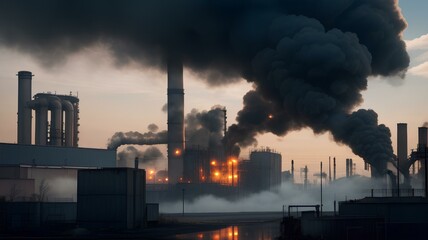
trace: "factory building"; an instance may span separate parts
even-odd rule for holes
[[[198,147],[190,147],[185,150],[184,156],[184,172],[183,183],[223,183],[227,185],[228,172],[230,173],[232,172],[231,159],[229,165],[225,159],[224,152],[222,148],[214,149],[202,149]],[[235,169],[235,174],[237,170],[236,159],[234,163]],[[231,179],[230,184],[231,186]]]
[[[77,223],[83,227],[93,229],[130,229],[143,227],[145,225],[146,207],[146,183],[145,170],[141,169],[121,168],[106,168],[104,169],[90,169],[80,170],[78,174],[78,190],[77,217]]]
[[[79,106],[79,100],[76,96],[68,95],[59,95],[48,93],[36,93],[32,100],[32,73],[28,71],[19,71],[18,76],[18,115],[17,140],[18,144],[0,143],[0,198],[9,201],[23,201],[40,200],[40,195],[45,195],[44,201],[76,201],[77,187],[77,173],[79,169],[92,169],[116,167],[116,150],[78,148]],[[32,114],[35,110],[35,131],[34,142],[32,136]]]
[[[282,156],[274,150],[269,148],[262,148],[257,150],[252,151],[250,155],[250,160],[241,161],[239,164],[239,185],[241,189],[245,192],[258,192],[266,190],[273,190],[281,185],[281,182]]]

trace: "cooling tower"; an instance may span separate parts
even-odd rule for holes
[[[405,164],[407,159],[408,154],[408,150],[407,129],[407,124],[405,123],[398,123],[397,126],[397,156],[400,162],[400,165]]]
[[[28,71],[19,71],[18,74],[18,118],[17,125],[18,123],[17,140],[17,144],[31,144],[31,138],[32,116],[32,111],[28,104],[31,100],[32,90],[32,73]]]
[[[167,68],[168,74],[168,144],[168,175],[169,183],[172,184],[179,182],[183,175],[183,152],[185,148],[184,131],[184,100],[183,77],[183,65],[180,58],[176,57],[170,57],[168,60],[168,64]]]

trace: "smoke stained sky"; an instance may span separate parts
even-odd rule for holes
[[[2,121],[1,136],[0,142],[14,142],[16,133],[12,126],[16,126],[16,78],[13,74],[22,69],[33,71],[36,76],[33,83],[33,92],[54,91],[67,94],[69,90],[78,91],[81,99],[81,145],[91,147],[105,147],[106,140],[116,131],[144,131],[145,126],[152,122],[156,122],[162,130],[166,128],[166,115],[159,110],[166,100],[165,74],[152,69],[138,69],[134,66],[124,66],[118,69],[111,67],[117,63],[108,55],[108,51],[102,45],[73,54],[65,65],[55,66],[51,69],[45,69],[36,64],[34,60],[26,54],[18,53],[11,48],[7,49],[3,48],[0,60],[2,64],[1,79],[2,89],[10,89],[2,95],[1,111]],[[409,147],[415,146],[411,143],[416,133],[411,131],[428,119],[416,109],[416,105],[424,101],[420,92],[424,83],[423,78],[409,75],[408,79],[404,82],[400,88],[394,87],[383,80],[370,81],[368,91],[364,93],[365,102],[362,107],[375,109],[378,113],[380,122],[385,123],[392,129],[394,143],[395,122],[409,122]],[[333,155],[343,158],[354,156],[346,147],[340,147],[329,141],[329,135],[319,136],[314,137],[311,132],[292,133],[280,141],[269,134],[258,138],[259,145],[270,145],[283,153],[284,163],[284,168],[288,169],[290,159],[295,159],[297,164],[314,160],[317,166],[319,161]],[[208,88],[200,81],[195,80],[202,77],[187,71],[185,84],[186,112],[193,108],[202,109],[208,109],[215,104],[221,104],[228,108],[229,122],[232,122],[241,106],[242,97],[251,86],[243,81],[226,87]],[[411,31],[409,40],[425,34],[420,28],[421,23],[409,21],[409,29],[406,33]],[[300,147],[307,144],[313,146],[314,150],[312,155],[307,155],[306,147]],[[412,10],[416,6],[408,6],[408,15],[412,16]],[[393,109],[399,108],[403,116],[398,116]],[[327,148],[315,149],[320,145],[327,144]],[[406,16],[406,5],[401,4]],[[415,115],[424,119],[414,119]],[[153,79],[162,79],[154,82]],[[416,0],[412,5],[418,4]]]

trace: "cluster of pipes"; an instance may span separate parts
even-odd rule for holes
[[[28,71],[20,71],[18,74],[18,123],[17,140],[18,144],[32,144],[32,110],[35,110],[35,145],[47,145],[73,147],[77,147],[78,143],[79,109],[78,110],[79,99],[71,95],[59,95],[48,93],[39,93],[34,96],[34,100],[32,100],[32,73]]]
[[[428,127],[418,127],[418,140],[417,149],[412,150],[411,154],[408,154],[407,128],[407,123],[397,123],[397,163],[399,171],[404,176],[403,184],[406,186],[410,186],[410,167],[413,167],[413,175],[415,172],[415,167],[414,163],[417,161],[420,161],[421,165],[420,171],[424,173],[426,168],[425,165],[425,161],[427,157]],[[401,174],[397,174],[398,178]],[[399,178],[397,182],[401,182]]]

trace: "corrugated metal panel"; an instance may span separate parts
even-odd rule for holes
[[[145,171],[140,169],[137,173],[135,169],[127,168],[108,168],[106,169],[89,169],[79,170],[78,177],[78,220],[81,225],[91,228],[91,227],[98,228],[103,227],[120,229],[138,227],[143,225],[145,205]]]
[[[157,203],[148,203],[146,204],[147,222],[158,222],[159,220],[159,204]]]

